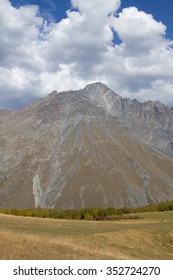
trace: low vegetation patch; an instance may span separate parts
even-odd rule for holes
[[[139,219],[139,216],[133,214],[137,213],[152,212],[173,211],[173,201],[169,201],[171,202],[165,202],[151,205],[140,208],[136,208],[132,209],[126,208],[117,209],[113,208],[97,208],[99,207],[91,208],[87,208],[78,210],[74,210],[66,209],[68,210],[52,209],[44,209],[40,208],[26,209],[5,209],[1,208],[0,213],[19,216],[39,217],[46,218],[62,219],[83,220],[91,220],[95,221],[102,220],[109,220],[132,219]]]

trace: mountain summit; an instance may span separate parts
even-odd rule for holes
[[[137,207],[168,200],[173,200],[173,124],[173,109],[162,105],[159,101],[141,103],[136,100],[124,99],[101,83],[95,83],[77,91],[59,92],[54,91],[46,97],[36,101],[19,111],[0,110],[0,207],[43,207],[67,209],[75,209],[94,206],[111,207]]]

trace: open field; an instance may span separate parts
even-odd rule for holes
[[[113,221],[89,221],[67,220],[61,220],[14,216],[0,214],[0,259],[173,259],[173,212],[168,212],[142,213],[136,214],[142,219]]]

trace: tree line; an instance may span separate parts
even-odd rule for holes
[[[173,201],[168,201],[170,202],[166,202],[155,204],[149,205],[144,207],[136,208],[130,209],[132,208],[123,208],[117,209],[109,207],[110,208],[103,208],[97,207],[87,208],[76,210],[68,209],[64,210],[60,209],[50,209],[36,208],[28,209],[20,208],[10,209],[0,208],[0,213],[12,215],[22,216],[35,217],[49,218],[60,219],[85,220],[108,220],[129,219],[135,219],[140,217],[136,216],[135,217],[135,213],[154,212],[169,211],[173,211]]]

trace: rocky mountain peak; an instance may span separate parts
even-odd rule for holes
[[[24,109],[24,111],[34,112],[37,111],[37,115],[44,119],[48,119],[54,115],[53,119],[56,119],[58,114],[60,114],[61,108],[62,106],[66,112],[82,111],[78,108],[91,108],[91,106],[95,106],[93,111],[98,111],[97,108],[103,109],[106,113],[119,118],[122,123],[141,141],[143,141],[152,147],[163,153],[167,156],[173,158],[173,150],[172,146],[173,140],[173,110],[170,108],[165,106],[159,101],[152,101],[150,100],[142,103],[136,100],[132,100],[128,98],[123,98],[109,88],[101,82],[95,82],[97,83],[90,84],[81,90],[75,91],[60,92],[54,91],[46,97],[39,100],[35,101]],[[81,106],[77,106],[80,102]]]
[[[124,124],[129,129],[135,134],[138,139],[146,143],[162,152],[169,157],[173,158],[173,151],[172,147],[173,137],[173,127],[172,123],[173,119],[173,110],[170,108],[164,105],[159,101],[152,101],[150,100],[142,103],[136,100],[132,100],[128,98],[123,98],[103,84],[101,83],[94,83],[86,87],[81,91],[81,95],[88,99],[93,104],[103,109],[110,114],[119,118]]]
[[[91,92],[90,91],[98,92],[96,91],[103,91],[103,92],[107,90],[111,90],[103,83],[99,82],[93,82],[95,83],[88,84],[83,90]]]

